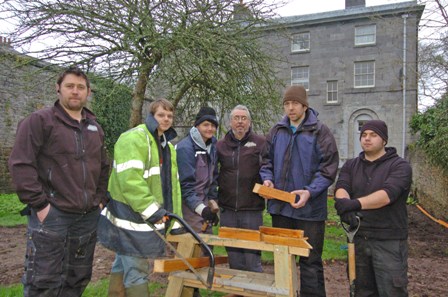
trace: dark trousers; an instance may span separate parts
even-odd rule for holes
[[[326,297],[324,275],[322,259],[322,254],[324,241],[325,225],[325,221],[307,221],[294,219],[278,215],[272,215],[272,226],[274,227],[292,229],[299,229],[304,231],[304,236],[308,238],[308,242],[313,247],[310,251],[309,257],[300,257],[299,261],[300,273],[300,297]]]
[[[355,253],[356,269],[355,292],[355,296],[360,297],[407,297],[408,293],[407,289],[408,279],[407,275],[408,267],[407,261],[408,257],[408,245],[407,240],[380,240],[368,239],[356,236],[355,239]]]
[[[220,217],[221,226],[255,230],[259,230],[259,226],[263,225],[262,211],[239,211],[225,210],[221,212]],[[261,252],[257,250],[246,249],[238,248],[226,247],[229,263],[229,267],[233,269],[258,272],[262,272],[261,257]]]
[[[84,214],[78,214],[68,213],[51,206],[48,215],[42,223],[38,219],[36,213],[32,210],[28,219],[27,242],[25,265],[25,271],[22,279],[25,297],[40,296],[51,297],[55,296],[68,297],[81,296],[85,288],[91,279],[93,258],[96,241],[96,232],[100,209]]]

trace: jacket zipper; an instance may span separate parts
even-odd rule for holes
[[[86,166],[84,157],[85,151],[83,145],[83,138],[82,131],[81,129],[79,134],[76,130],[75,132],[75,136],[77,143],[77,153],[80,159],[82,167],[83,177],[83,187],[84,205],[84,209],[85,213],[87,211],[88,201],[88,197],[86,189]]]
[[[235,211],[238,211],[238,207],[239,193],[239,162],[240,150],[241,142],[239,142],[238,145],[237,149],[236,162],[237,168],[236,166],[237,172],[236,178],[237,176],[236,185],[236,199]]]

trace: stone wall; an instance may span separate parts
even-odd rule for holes
[[[413,179],[412,192],[417,199],[420,205],[432,215],[437,218],[448,222],[448,175],[441,170],[442,169],[432,165],[428,162],[427,158],[423,152],[417,149],[413,149],[409,155],[413,170]]]
[[[32,61],[30,57],[22,55],[11,48],[8,43],[2,41],[0,44],[0,144],[0,193],[8,193],[13,192],[9,173],[7,163],[14,141],[16,128],[19,121],[35,110],[52,105],[56,99],[55,86],[57,71],[49,65],[36,61]]]

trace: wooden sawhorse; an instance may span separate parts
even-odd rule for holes
[[[216,291],[254,297],[263,296],[288,297],[297,297],[299,291],[297,273],[296,256],[309,256],[309,249],[312,247],[307,243],[302,247],[268,243],[261,241],[253,241],[219,237],[215,235],[200,234],[201,238],[208,244],[212,246],[219,246],[251,249],[272,252],[274,257],[274,274],[250,272],[219,267],[215,267],[215,275],[213,285],[211,290]],[[191,297],[193,294],[193,288],[206,288],[191,271],[178,271],[170,273],[168,285],[165,296],[168,297]],[[166,238],[171,242],[178,242],[177,250],[183,257],[188,258],[195,256],[195,251],[198,246],[196,240],[189,234],[185,234],[174,236],[170,235]],[[202,268],[197,270],[205,280],[207,277],[208,268]]]

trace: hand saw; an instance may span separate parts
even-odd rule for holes
[[[214,255],[211,249],[195,231],[179,216],[173,213],[166,213],[166,217],[170,219],[174,219],[180,223],[185,229],[189,233],[193,236],[209,255],[210,263],[209,269],[206,282],[203,278],[195,268],[186,260],[168,240],[166,240],[165,236],[159,232],[153,224],[147,221],[148,224],[153,230],[175,254],[178,258],[183,261],[201,283],[209,289],[213,286],[213,280],[215,269],[215,260]]]

